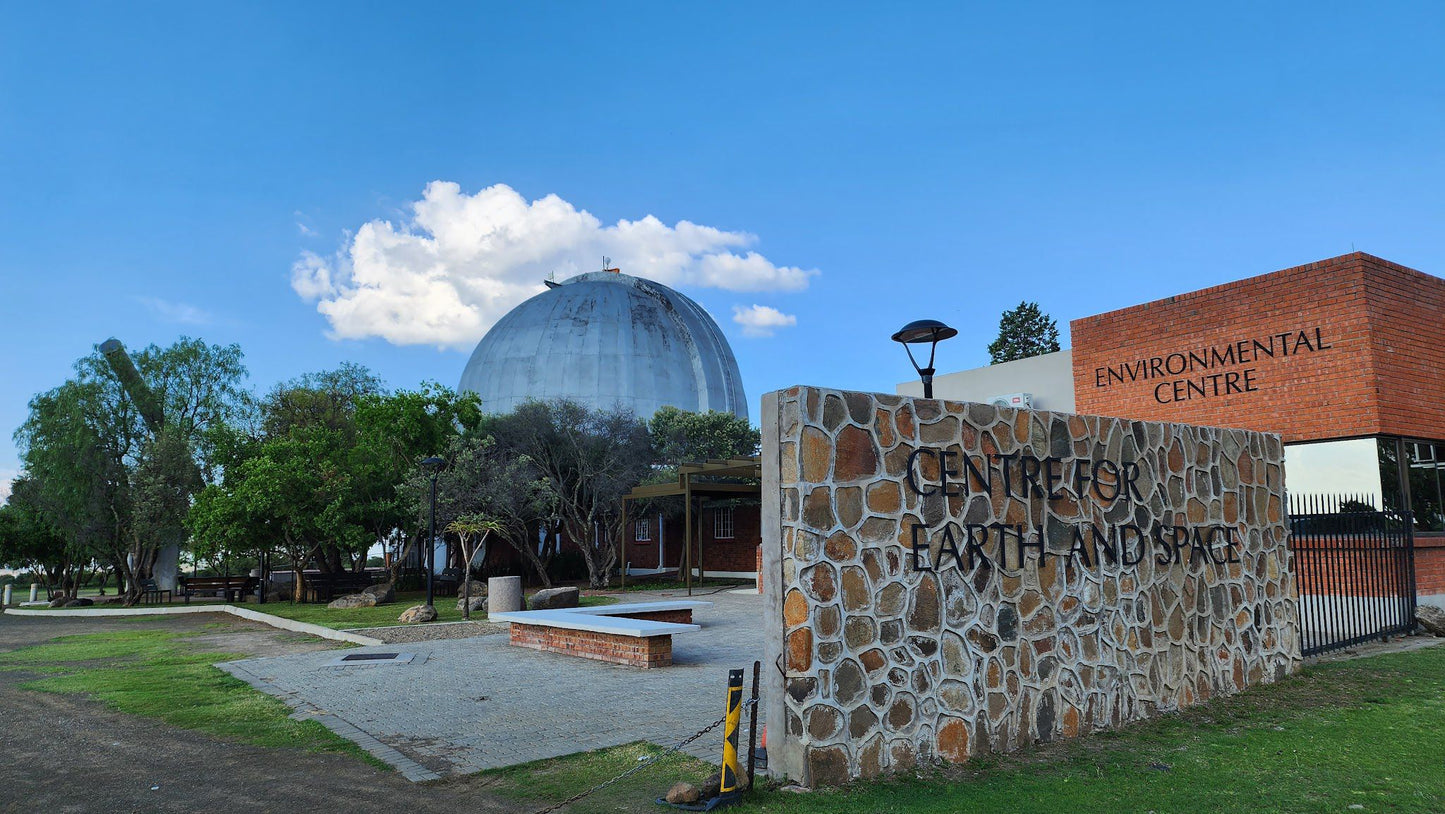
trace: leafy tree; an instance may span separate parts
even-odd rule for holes
[[[417,391],[382,392],[380,381],[362,366],[347,364],[336,370],[307,375],[277,387],[257,408],[249,426],[217,434],[214,445],[225,473],[222,483],[200,495],[188,521],[200,550],[242,552],[279,551],[298,572],[311,565],[326,573],[363,569],[370,546],[402,529],[415,528],[415,534],[401,535],[410,543],[422,536],[414,501],[397,488],[416,472],[419,459],[445,448],[450,438],[481,421],[478,399],[429,383]],[[302,585],[294,585],[299,600]]]
[[[13,482],[11,495],[6,503],[0,507],[0,564],[18,570],[31,570],[36,581],[52,586],[73,583],[74,550],[63,533],[47,520],[43,511],[32,502],[33,482],[23,476]]]
[[[437,526],[448,530],[458,521],[483,517],[496,524],[493,533],[512,548],[533,570],[543,584],[550,587],[548,567],[558,551],[554,534],[539,542],[539,533],[557,513],[557,502],[552,483],[527,454],[498,443],[494,437],[465,434],[453,438],[443,456],[449,463],[437,476]],[[414,507],[420,522],[425,522],[430,508],[430,476],[418,471],[410,477],[402,490]]]
[[[502,527],[499,522],[483,514],[465,514],[446,525],[446,531],[458,537],[462,554],[462,602],[464,619],[470,620],[472,572],[475,563],[478,559],[485,560],[488,538],[494,533],[501,533]]]
[[[183,541],[182,521],[210,466],[211,432],[238,412],[245,398],[241,385],[245,372],[238,346],[216,346],[184,337],[169,347],[148,346],[134,357],[135,368],[160,408],[160,428],[148,427],[132,397],[98,350],[76,362],[74,378],[31,400],[29,417],[14,436],[34,491],[34,504],[66,539],[76,561],[95,560],[109,565],[125,587],[127,605],[140,599],[139,582],[149,577],[159,548]]]
[[[555,494],[557,514],[568,537],[578,546],[588,567],[590,585],[596,588],[606,587],[611,570],[617,565],[622,527],[621,497],[650,474],[653,451],[646,425],[629,410],[595,410],[568,399],[545,402],[528,402],[512,413],[496,419],[494,431],[500,446],[532,460]]]
[[[1059,351],[1059,334],[1055,321],[1042,311],[1037,303],[1024,301],[1015,308],[1004,312],[1001,317],[998,336],[987,348],[993,365]]]
[[[648,423],[648,428],[656,454],[656,463],[672,467],[682,463],[753,456],[757,454],[760,443],[760,432],[745,420],[730,412],[718,411],[694,412],[682,410],[672,406],[664,406],[655,413]]]

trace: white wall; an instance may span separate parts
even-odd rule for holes
[[[934,376],[934,396],[943,400],[989,402],[996,396],[1025,391],[1033,396],[1033,409],[1075,413],[1075,402],[1071,349],[1066,349],[1055,353],[979,368]],[[895,392],[902,395],[922,395],[922,381],[915,380],[897,385]]]
[[[1381,485],[1377,453],[1377,441],[1371,438],[1288,445],[1285,449],[1285,485],[1289,495],[1322,494],[1348,494],[1368,495],[1377,507],[1381,507]]]

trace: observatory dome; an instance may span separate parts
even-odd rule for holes
[[[747,419],[747,404],[737,364],[730,347],[714,320],[693,300],[661,284],[612,271],[586,273],[556,284],[512,309],[478,343],[461,376],[459,390],[477,392],[487,412],[509,412],[529,399],[570,398],[594,408],[628,407],[645,421],[665,404],[689,411],[725,410]]]

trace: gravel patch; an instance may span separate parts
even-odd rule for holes
[[[390,626],[347,630],[347,632],[378,639],[387,644],[470,638],[508,632],[508,626],[504,623],[479,621],[465,622],[461,622]]]

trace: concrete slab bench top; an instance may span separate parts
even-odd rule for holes
[[[699,609],[712,606],[711,602],[690,600],[678,600],[549,610],[511,612],[489,614],[489,620],[634,637],[646,637],[663,636],[700,630],[700,625],[627,618],[628,615]]]

